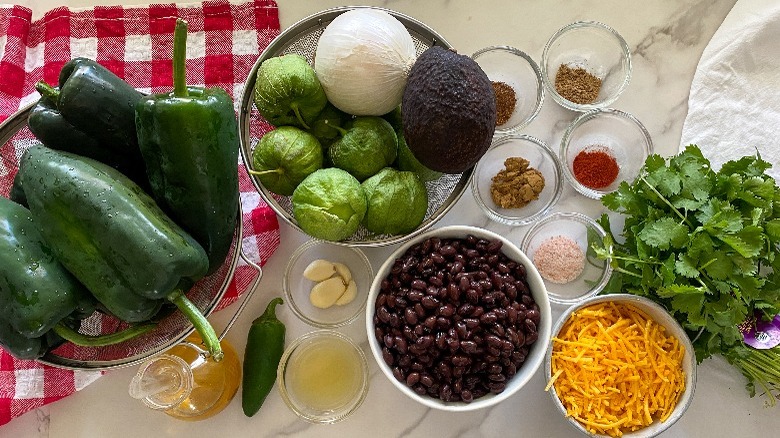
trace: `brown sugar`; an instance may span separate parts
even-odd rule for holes
[[[520,208],[537,199],[545,186],[544,176],[536,169],[529,167],[530,162],[522,157],[508,157],[504,163],[505,168],[492,178],[492,183],[490,188],[491,196],[495,204],[503,208]]]
[[[557,72],[555,79],[555,88],[559,95],[572,102],[579,104],[589,104],[594,102],[597,98],[602,84],[602,80],[581,67],[572,68],[562,63]]]

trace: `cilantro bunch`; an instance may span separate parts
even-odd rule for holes
[[[602,198],[603,206],[626,217],[620,240],[613,233],[606,213],[598,221],[608,233],[601,241],[593,243],[592,248],[598,257],[609,260],[615,271],[604,292],[626,292],[647,297],[665,306],[687,331],[692,340],[698,361],[716,354],[722,354],[749,379],[749,388],[753,395],[755,383],[762,386],[772,402],[780,387],[780,348],[757,350],[744,344],[740,328],[760,317],[770,321],[780,310],[780,191],[774,179],[764,172],[772,165],[756,155],[725,163],[719,171],[714,171],[697,146],[691,144],[682,153],[668,159],[655,155],[648,157],[638,177],[632,184],[622,183],[616,191]]]

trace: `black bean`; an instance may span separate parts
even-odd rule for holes
[[[456,250],[452,245],[443,245],[439,250],[439,252],[442,256],[447,257],[451,257],[455,255],[457,251]]]
[[[390,319],[390,314],[389,310],[385,307],[382,307],[378,309],[376,314],[380,321],[386,323],[388,323]]]
[[[451,317],[455,314],[456,310],[456,309],[453,305],[449,304],[445,304],[445,305],[439,307],[438,312],[439,315],[445,317]]]
[[[526,318],[530,319],[536,325],[538,325],[542,316],[538,310],[531,309],[533,310],[529,310],[526,314]]]
[[[394,340],[395,349],[400,353],[402,354],[406,354],[407,352],[408,345],[407,341],[403,338],[399,336],[396,336]]]
[[[468,303],[464,303],[459,307],[457,311],[458,315],[463,316],[468,316],[474,310],[474,306]]]
[[[452,364],[456,367],[464,367],[468,366],[471,362],[471,360],[468,356],[462,355],[456,355],[451,358]]]
[[[406,384],[411,387],[412,387],[417,384],[420,380],[420,374],[417,372],[411,372],[406,378]]]
[[[466,353],[472,353],[476,352],[477,348],[477,344],[475,342],[467,340],[465,340],[460,342],[460,348]]]
[[[493,240],[486,246],[485,250],[489,253],[496,253],[502,248],[503,244],[504,243],[500,240]]]
[[[429,296],[425,296],[421,301],[422,306],[427,309],[434,309],[438,307],[439,305],[439,300],[433,297]]]
[[[488,374],[488,379],[493,382],[505,382],[507,379],[506,375],[500,374]]]
[[[523,322],[525,329],[527,334],[533,333],[537,331],[537,327],[535,323],[530,319],[526,318]]]

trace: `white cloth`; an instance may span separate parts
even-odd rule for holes
[[[739,0],[732,9],[703,52],[692,82],[688,105],[688,114],[683,127],[681,149],[692,143],[699,145],[703,153],[712,163],[715,170],[727,161],[759,152],[762,158],[774,166],[766,172],[780,182],[780,3],[776,0]]]

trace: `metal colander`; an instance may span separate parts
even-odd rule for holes
[[[110,369],[138,364],[154,354],[164,351],[183,341],[195,329],[188,319],[171,304],[169,308],[164,308],[157,317],[157,326],[150,332],[121,343],[104,347],[82,347],[66,343],[50,351],[38,360],[46,364],[66,369]],[[216,272],[201,279],[186,295],[204,315],[208,316],[223,297],[232,280],[239,257],[257,270],[259,274],[246,292],[241,305],[228,325],[220,336],[221,340],[251,296],[261,276],[261,269],[242,252],[241,245],[243,227],[240,210],[232,245],[225,262]],[[32,145],[40,143],[27,128],[27,117],[34,104],[30,104],[0,124],[0,195],[7,198],[23,152]],[[79,332],[86,335],[97,335],[114,333],[126,328],[127,324],[110,315],[96,312],[82,322]]]
[[[274,128],[258,113],[253,101],[254,87],[258,68],[263,61],[273,57],[291,53],[296,53],[306,58],[310,64],[314,66],[314,58],[318,41],[326,26],[337,16],[356,7],[340,7],[320,12],[303,19],[282,32],[261,54],[249,74],[243,93],[239,120],[242,157],[247,168],[252,168],[252,152],[262,136]],[[432,226],[451,209],[466,189],[474,168],[460,174],[445,174],[437,180],[426,183],[429,201],[425,219],[417,229],[405,235],[379,235],[371,232],[361,226],[355,234],[343,241],[332,243],[350,246],[378,247],[403,242],[421,233]],[[394,11],[380,8],[366,7],[385,11],[392,15],[406,27],[413,39],[418,56],[427,49],[435,45],[451,48],[447,41],[426,25],[412,18]],[[252,176],[252,180],[258,192],[282,219],[298,230],[305,233],[298,225],[292,213],[292,204],[290,198],[272,193],[265,188],[256,177]]]

